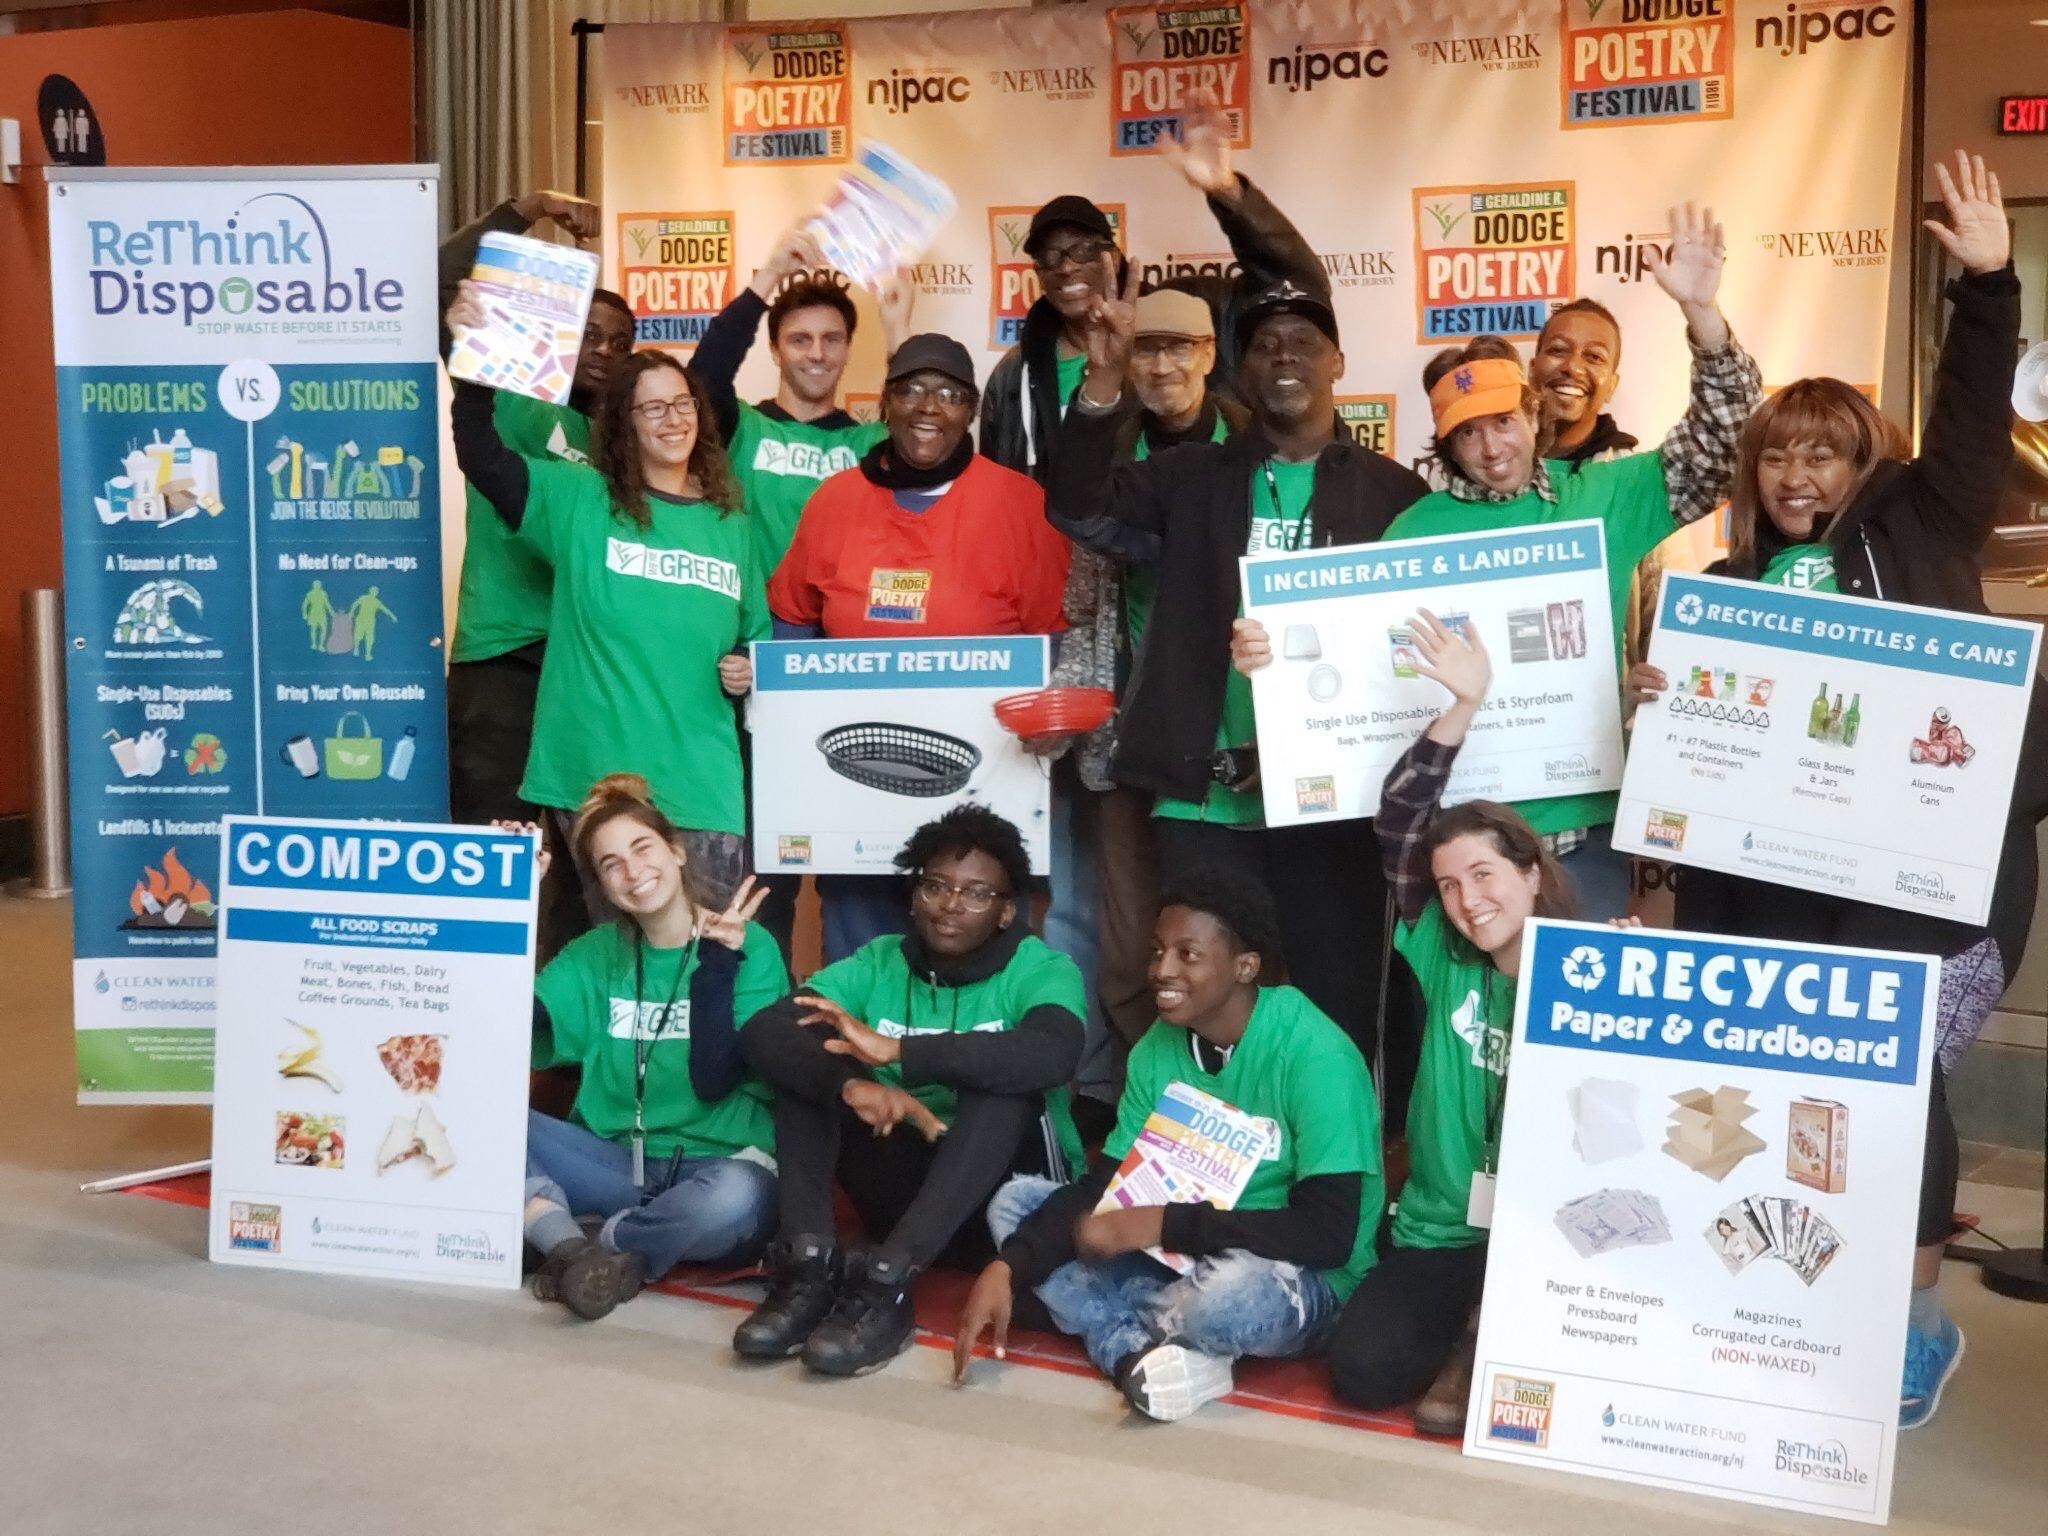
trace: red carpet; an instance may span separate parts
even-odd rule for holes
[[[1407,1411],[1373,1413],[1351,1408],[1333,1397],[1324,1366],[1319,1361],[1245,1361],[1236,1368],[1237,1389],[1224,1401],[1253,1410],[1350,1426],[1390,1435],[1416,1437]],[[922,1281],[916,1303],[919,1345],[951,1353],[955,1326],[972,1277],[936,1270]],[[758,1276],[759,1270],[733,1272],[683,1266],[655,1288],[667,1294],[740,1312],[753,1308],[754,1297],[722,1288]],[[1076,1342],[1063,1336],[1013,1329],[1004,1361],[1083,1377],[1097,1374]],[[210,1180],[201,1175],[134,1187],[124,1192],[203,1210],[209,1204]],[[990,1356],[986,1343],[976,1353],[983,1358]]]

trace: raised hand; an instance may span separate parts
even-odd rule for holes
[[[991,1333],[994,1357],[998,1360],[1004,1359],[1013,1304],[1012,1273],[1009,1265],[998,1258],[986,1266],[971,1289],[962,1310],[953,1351],[954,1385],[963,1385],[973,1352],[983,1333]]]
[[[1418,659],[1415,669],[1419,675],[1439,683],[1451,693],[1455,702],[1476,710],[1484,701],[1492,678],[1490,658],[1474,626],[1467,625],[1462,632],[1450,628],[1428,609],[1420,609],[1409,627]]]
[[[784,231],[763,264],[756,272],[750,288],[764,300],[769,300],[784,280],[801,272],[820,269],[827,265],[815,238],[804,224],[800,223]]]
[[[1927,220],[1923,227],[1969,274],[1984,275],[2002,269],[2010,258],[2010,229],[2004,212],[1998,176],[1987,171],[1983,158],[1956,151],[1956,172],[1952,178],[1946,163],[1937,161],[1933,170],[1945,204],[1949,223]]]
[[[854,1078],[843,1084],[841,1099],[878,1136],[888,1136],[900,1124],[907,1122],[929,1142],[935,1142],[946,1133],[947,1127],[931,1110],[904,1089],[865,1078]]]
[[[1725,345],[1729,333],[1716,304],[1725,260],[1725,232],[1710,210],[1688,201],[1669,210],[1671,250],[1668,258],[1652,244],[1645,252],[1646,265],[1661,288],[1683,309],[1694,338],[1709,349]]]
[[[884,281],[876,291],[877,308],[883,332],[885,357],[892,356],[902,341],[908,337],[916,295],[916,285],[899,271]]]
[[[1096,382],[1102,388],[1086,390],[1091,401],[1105,405],[1115,402],[1102,398],[1113,382],[1120,398],[1123,379],[1127,373],[1135,341],[1135,308],[1139,293],[1139,273],[1135,264],[1129,264],[1120,289],[1116,275],[1117,253],[1111,248],[1099,258],[1101,268],[1097,285],[1100,293],[1083,322],[1088,374],[1083,387]]]
[[[743,880],[726,907],[721,911],[715,912],[707,908],[699,908],[697,914],[697,932],[700,938],[709,938],[736,951],[743,948],[748,924],[752,921],[770,893],[764,885],[757,889],[755,877],[750,875]]]
[[[551,865],[551,854],[541,827],[538,823],[499,818],[489,823],[494,829],[515,835],[531,836],[535,843],[535,861],[538,874],[544,880]]]
[[[873,1029],[863,1022],[855,1019],[840,1006],[829,999],[810,994],[798,994],[794,1001],[810,1010],[799,1018],[800,1024],[824,1024],[836,1031],[838,1038],[825,1040],[824,1048],[828,1053],[850,1057],[871,1068],[892,1065],[900,1060],[900,1042]]]
[[[1163,137],[1159,142],[1158,153],[1179,171],[1188,182],[1206,195],[1229,199],[1237,194],[1238,184],[1232,161],[1230,121],[1213,90],[1204,88],[1194,94],[1191,108],[1181,116],[1181,138]]]
[[[537,190],[526,194],[515,201],[514,209],[530,226],[544,218],[551,220],[578,240],[594,239],[600,235],[602,219],[600,205],[568,193],[550,190]]]

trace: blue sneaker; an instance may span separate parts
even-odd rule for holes
[[[1899,1420],[1901,1430],[1916,1428],[1926,1423],[1935,1413],[1944,1389],[1959,1364],[1965,1349],[1965,1337],[1953,1320],[1944,1316],[1940,1329],[1931,1335],[1909,1326]]]

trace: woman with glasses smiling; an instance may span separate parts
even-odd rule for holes
[[[890,361],[882,407],[888,436],[850,469],[826,479],[804,507],[792,544],[768,583],[768,600],[781,638],[915,638],[1055,633],[1060,628],[1070,546],[1046,521],[1037,483],[976,453],[969,434],[978,398],[971,361],[960,342],[932,333],[907,338]],[[898,882],[886,877],[822,875],[819,879],[826,961],[844,959],[878,934],[904,931]]]
[[[916,1276],[935,1261],[976,1269],[994,1253],[982,1212],[997,1185],[1018,1171],[1064,1183],[1083,1163],[1065,1088],[1082,1050],[1085,997],[1078,967],[1030,934],[1022,910],[1030,877],[1023,839],[1015,826],[982,805],[963,804],[916,830],[895,861],[910,881],[909,933],[881,937],[812,976],[806,989],[757,1013],[740,1035],[748,1064],[775,1092],[779,1219],[770,1292],[734,1336],[738,1354],[763,1360],[798,1355],[817,1372],[850,1377],[878,1369],[909,1345],[913,1328],[910,1295]],[[874,1242],[860,1262],[846,1263],[835,1234],[831,1190],[836,1176]]]
[[[744,787],[734,712],[728,700],[753,686],[744,644],[770,633],[764,577],[737,488],[700,389],[672,355],[645,350],[613,369],[593,416],[593,466],[524,457],[507,447],[494,428],[491,390],[457,381],[451,415],[458,463],[471,485],[553,572],[549,641],[539,686],[533,741],[519,793],[565,823],[593,783],[609,773],[633,773],[647,780],[657,809],[690,834],[692,859],[719,900],[728,896],[744,865]],[[451,329],[481,321],[477,298],[468,283],[447,314]],[[588,871],[579,869],[594,922],[606,909]]]

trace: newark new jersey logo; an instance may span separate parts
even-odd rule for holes
[[[735,293],[734,216],[729,210],[696,212],[627,213],[619,215],[620,280],[626,300],[636,316],[636,342],[642,345],[696,345],[713,318]]]
[[[276,1253],[281,1252],[281,1209],[280,1205],[230,1202],[229,1247],[236,1250]]]
[[[1644,122],[1702,121],[1729,117],[1733,111],[1733,0],[1567,0],[1562,16],[1562,124],[1566,129],[1625,125]]]
[[[1035,207],[1004,206],[988,208],[991,268],[995,277],[990,289],[991,347],[1005,350],[1020,340],[1024,317],[1041,292],[1037,272],[1023,246]],[[1124,203],[1098,204],[1108,220],[1119,247],[1127,249]]]
[[[1538,35],[1529,31],[1502,34],[1478,35],[1433,39],[1416,42],[1410,46],[1418,61],[1423,64],[1472,67],[1487,72],[1503,72],[1535,69],[1543,59]]]
[[[1753,47],[1774,50],[1781,56],[1805,55],[1811,48],[1834,42],[1851,43],[1862,39],[1891,37],[1898,30],[1899,16],[1892,6],[1881,4],[1846,4],[1841,0],[1794,0],[1783,5],[1782,14],[1758,16],[1753,21]]]
[[[841,164],[849,161],[852,70],[850,40],[842,22],[815,22],[796,30],[770,25],[727,27],[724,33],[725,165],[776,164]]]
[[[1398,277],[1392,250],[1352,249],[1332,252],[1317,252],[1317,257],[1333,288],[1372,287],[1392,286]]]
[[[1875,267],[1889,263],[1891,231],[1887,225],[1874,226],[1776,231],[1757,234],[1757,242],[1779,259],[1794,260],[1821,258],[1838,267]]]
[[[1067,64],[989,71],[986,77],[988,85],[999,94],[1035,96],[1054,102],[1091,101],[1100,89],[1098,69],[1092,65]]]
[[[1111,152],[1117,156],[1151,152],[1162,137],[1180,137],[1181,114],[1199,90],[1212,90],[1228,118],[1232,146],[1243,149],[1251,143],[1250,89],[1252,77],[1248,5],[1232,3],[1209,5],[1152,5],[1114,8],[1107,14],[1111,32],[1113,80]]]
[[[1485,1438],[1491,1441],[1502,1441],[1537,1449],[1547,1448],[1555,1391],[1554,1382],[1502,1374],[1493,1378],[1487,1409]]]
[[[1416,189],[1413,193],[1419,294],[1418,340],[1425,343],[1486,334],[1533,339],[1553,309],[1575,294],[1575,183],[1558,181]]]
[[[1393,455],[1396,397],[1391,394],[1336,395],[1335,402],[1338,417],[1355,442],[1372,451],[1389,456]]]
[[[671,116],[709,114],[712,100],[709,84],[701,82],[660,82],[614,87],[613,98],[621,110],[656,112]]]

